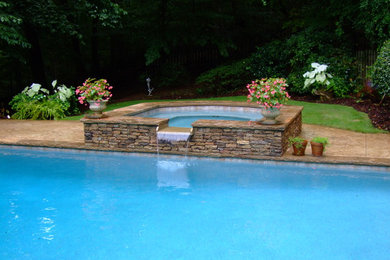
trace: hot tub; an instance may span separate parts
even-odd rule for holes
[[[196,121],[201,119],[212,120],[222,120],[245,121],[255,121],[260,120],[262,116],[259,108],[241,107],[217,106],[181,106],[177,107],[164,107],[156,108],[143,112],[136,114],[130,114],[130,116],[144,117],[149,118],[165,118],[170,119],[168,123],[170,127],[185,127],[189,128],[192,127],[192,123]]]

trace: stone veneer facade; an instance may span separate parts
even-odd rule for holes
[[[144,118],[126,115],[141,112],[160,107],[177,106],[196,106],[200,105],[254,107],[253,105],[241,102],[208,102],[184,102],[144,103],[106,113],[107,117],[102,119],[83,119],[86,146],[101,149],[138,152],[165,153],[223,157],[254,158],[261,158],[269,156],[282,156],[287,149],[289,137],[299,135],[302,127],[302,119],[301,115],[302,107],[286,106],[281,109],[281,115],[277,118],[281,123],[277,125],[262,125],[258,122],[246,121],[200,120],[193,123],[192,135],[188,141],[157,141],[157,131],[166,128],[168,124],[168,119],[152,118]]]

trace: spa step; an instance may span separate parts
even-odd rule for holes
[[[166,127],[156,132],[158,133],[157,134],[157,138],[158,140],[171,141],[188,141],[190,137],[193,133],[192,128],[178,127]]]

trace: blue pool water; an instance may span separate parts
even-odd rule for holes
[[[193,126],[190,125],[197,120],[203,119],[212,120],[223,120],[246,121],[253,121],[261,119],[262,117],[258,108],[242,107],[234,107],[212,106],[185,106],[181,107],[167,107],[155,109],[140,113],[135,115],[136,116],[144,117],[163,118],[169,118],[169,126],[176,127],[185,127],[189,128]]]
[[[45,150],[0,146],[0,259],[390,259],[390,169],[348,167],[344,168],[330,166],[295,164],[282,164],[237,160],[224,160],[111,153],[102,153],[68,150]]]
[[[227,116],[209,115],[199,114],[194,116],[188,115],[180,116],[172,115],[171,117],[167,116],[166,118],[170,118],[169,122],[169,126],[180,127],[185,127],[190,128],[192,123],[196,121],[201,119],[214,120],[225,120],[244,121],[248,121],[251,119],[249,118],[242,117],[236,116]]]

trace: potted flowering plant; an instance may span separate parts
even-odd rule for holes
[[[111,91],[113,87],[108,83],[106,79],[101,79],[97,80],[93,78],[88,78],[82,85],[77,87],[76,94],[79,95],[78,99],[80,104],[85,104],[86,106],[88,101],[89,107],[94,113],[87,117],[94,118],[100,118],[103,116],[102,111],[106,108],[106,104],[112,96]]]
[[[265,119],[262,123],[265,124],[275,124],[278,122],[274,119],[280,114],[280,109],[283,105],[290,97],[286,89],[287,86],[286,79],[282,78],[262,78],[264,79],[252,81],[247,87],[249,93],[247,97],[249,102],[255,102],[261,106],[261,112]]]

